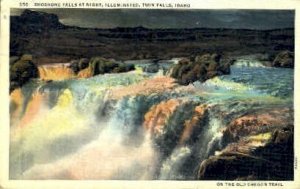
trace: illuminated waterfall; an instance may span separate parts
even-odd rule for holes
[[[68,67],[68,66],[64,64],[59,64],[61,65],[51,65],[38,66],[39,74],[39,75],[42,80],[61,80],[73,78],[76,76],[72,69]]]
[[[173,78],[159,74],[144,73],[140,70],[124,73],[99,75],[92,77],[89,68],[80,71],[77,76],[67,65],[51,66],[39,66],[41,80],[33,80],[19,89],[14,90],[10,96],[10,179],[124,179],[128,180],[175,179],[194,179],[195,170],[201,161],[214,154],[223,147],[222,141],[223,137],[222,130],[232,122],[252,111],[269,109],[275,106],[285,106],[292,101],[292,90],[288,87],[292,85],[292,71],[266,68],[257,65],[244,68],[243,65],[232,68],[232,75],[221,76],[208,80],[204,83],[195,83],[188,86],[179,86]],[[253,141],[268,140],[271,134],[251,136]]]

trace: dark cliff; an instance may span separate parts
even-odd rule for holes
[[[63,24],[60,23],[57,15],[40,12],[30,11],[31,10],[26,10],[19,16],[12,16],[11,19],[11,32],[14,34],[24,35],[28,35],[36,33],[42,33],[52,29],[61,29],[65,28]]]
[[[67,26],[60,23],[57,15],[26,10],[19,16],[11,17],[11,31],[10,52],[11,56],[19,56],[25,53],[33,54],[34,62],[44,63],[68,61],[75,58],[99,56],[106,58],[110,58],[123,60],[134,59],[167,59],[175,57],[189,57],[205,53],[215,53],[239,55],[243,54],[260,53],[267,53],[272,56],[283,50],[294,51],[294,29],[260,30],[232,29],[215,29],[201,28],[187,29],[183,28],[179,29],[150,29],[142,27],[128,28],[96,29]]]

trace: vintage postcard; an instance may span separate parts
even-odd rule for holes
[[[295,1],[236,1],[235,5],[227,1],[201,2],[189,1],[76,1],[19,1],[11,2],[3,0],[1,4],[1,118],[1,156],[0,187],[5,188],[197,188],[300,188],[297,144],[299,133],[299,81],[296,76],[299,72],[299,42],[299,3]]]

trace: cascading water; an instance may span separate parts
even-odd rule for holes
[[[292,107],[293,97],[293,70],[287,69],[268,68],[256,61],[241,60],[231,67],[231,75],[219,76],[202,83],[195,82],[192,86],[180,86],[167,76],[163,76],[163,70],[158,73],[144,73],[140,70],[126,73],[100,75],[85,79],[72,79],[73,75],[68,79],[57,81],[48,82],[36,80],[26,84],[20,89],[15,90],[11,95],[10,178],[15,179],[172,179],[189,180],[194,179],[199,165],[204,160],[226,146],[222,130],[235,119],[257,110],[278,107]]]
[[[75,73],[73,72],[71,68],[68,67],[68,64],[58,64],[56,65],[46,65],[40,66],[38,67],[39,73],[40,78],[44,80],[61,80],[73,78],[75,77]]]

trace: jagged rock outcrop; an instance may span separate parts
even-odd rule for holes
[[[10,92],[17,88],[22,86],[26,83],[31,79],[33,78],[37,78],[39,76],[37,67],[32,61],[32,56],[30,55],[23,55],[20,59],[10,64]]]
[[[272,66],[275,67],[290,68],[294,68],[294,53],[289,51],[283,51],[279,53],[278,53],[273,62],[272,61]]]
[[[203,82],[207,80],[216,76],[228,74],[230,74],[230,67],[231,63],[230,61],[226,62],[221,61],[221,55],[217,54],[203,54],[205,55],[198,56],[196,57],[194,61],[193,61],[189,59],[183,59],[178,62],[175,66],[171,68],[171,77],[176,78],[178,83],[185,85],[187,85],[190,83],[197,81]]]
[[[275,108],[271,110],[265,110],[249,113],[241,117],[235,119],[231,121],[227,127],[223,131],[223,143],[226,144],[233,142],[236,142],[243,137],[257,134],[265,132],[269,132],[275,129],[275,128],[287,126],[293,124],[293,112],[291,108]]]
[[[236,143],[233,143],[229,145],[217,155],[211,157],[203,161],[200,166],[198,171],[197,178],[201,180],[293,180],[293,155],[294,151],[293,146],[293,140],[294,134],[293,129],[293,125],[289,125],[280,129],[276,129],[271,133],[264,133],[245,138]]]

